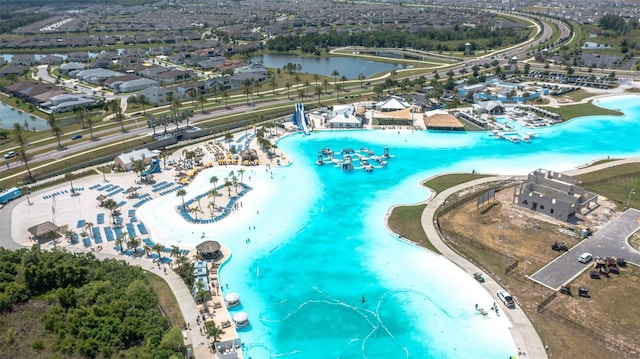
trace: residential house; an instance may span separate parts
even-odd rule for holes
[[[28,67],[21,65],[15,65],[11,63],[8,65],[4,66],[0,68],[0,77],[14,76],[18,77],[26,73],[29,69]]]
[[[155,86],[149,87],[140,91],[138,95],[143,95],[149,103],[156,105],[165,105],[170,103],[175,94],[173,90]]]
[[[70,62],[62,64],[59,66],[60,73],[67,74],[73,71],[78,71],[83,70],[86,68],[84,64],[76,62]]]
[[[76,108],[86,107],[95,104],[96,100],[90,96],[83,94],[70,94],[60,94],[52,97],[47,101],[41,104],[40,107],[43,112],[53,114],[57,113],[61,113],[71,111]]]

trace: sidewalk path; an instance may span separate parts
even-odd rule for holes
[[[475,265],[459,255],[446,245],[440,237],[435,224],[435,212],[445,201],[451,195],[467,188],[486,183],[510,179],[514,176],[496,176],[483,178],[468,182],[446,189],[434,197],[428,200],[427,205],[422,214],[421,220],[422,226],[429,240],[445,257],[453,262],[470,275],[481,270]],[[501,306],[502,312],[508,316],[512,325],[510,331],[518,351],[524,353],[521,357],[536,359],[548,358],[542,342],[538,334],[525,313],[519,306],[515,309],[508,309],[499,301],[495,301]],[[490,294],[495,297],[496,293],[503,288],[496,282],[491,277],[487,276],[483,285]]]

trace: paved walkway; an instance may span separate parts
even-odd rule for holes
[[[447,189],[428,201],[425,209],[422,214],[421,220],[422,226],[426,234],[430,241],[445,257],[453,262],[470,275],[481,270],[475,265],[459,255],[446,245],[440,237],[435,224],[435,212],[445,201],[450,196],[455,193],[470,187],[490,182],[506,180],[514,177],[512,176],[498,176],[494,177],[488,177],[461,184]],[[508,316],[513,326],[510,331],[518,351],[525,354],[519,357],[528,358],[548,358],[542,342],[538,334],[525,313],[518,305],[516,309],[507,309],[500,300],[495,302],[501,306],[502,312]],[[490,277],[486,276],[483,286],[494,298],[497,292],[503,288]]]

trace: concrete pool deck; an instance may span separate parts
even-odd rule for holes
[[[139,255],[127,255],[114,248],[116,243],[106,238],[105,227],[112,227],[112,219],[108,210],[98,205],[97,196],[104,195],[123,205],[118,207],[123,219],[122,231],[126,232],[126,225],[131,223],[138,239],[148,238],[155,243],[153,236],[141,233],[138,224],[145,222],[137,219],[135,212],[132,219],[129,215],[131,210],[137,211],[140,198],[148,198],[152,201],[164,196],[176,196],[175,190],[179,185],[176,180],[177,169],[163,168],[162,172],[153,174],[156,183],[165,182],[172,185],[157,191],[151,184],[142,184],[138,182],[139,177],[134,172],[114,173],[103,175],[98,174],[73,180],[73,187],[77,190],[72,195],[68,181],[37,191],[5,205],[0,212],[0,227],[2,231],[0,246],[10,249],[30,248],[35,242],[29,238],[28,228],[46,221],[54,222],[58,226],[65,226],[79,234],[84,231],[92,233],[92,229],[84,226],[90,221],[98,231],[102,240],[97,243],[93,234],[88,237],[90,245],[84,245],[81,236],[75,245],[63,238],[41,244],[43,249],[62,248],[71,252],[92,253],[99,259],[119,259],[158,275],[166,281],[175,296],[185,321],[182,333],[186,345],[191,344],[195,358],[215,358],[210,346],[214,339],[207,336],[203,324],[198,324],[197,318],[205,314],[205,320],[214,322],[221,328],[223,323],[232,324],[223,328],[224,332],[218,341],[234,340],[238,335],[223,299],[224,291],[218,280],[217,268],[232,255],[227,247],[221,246],[223,258],[217,262],[209,263],[209,279],[214,286],[211,291],[212,297],[206,304],[197,304],[192,296],[191,291],[169,265],[158,261],[143,253]],[[262,168],[264,164],[285,166],[289,164],[289,158],[279,151],[276,158],[268,158],[258,147],[257,140],[253,137],[248,146],[257,150]],[[211,159],[212,166],[239,170],[239,166],[218,166],[213,159],[213,154],[205,152],[204,163]],[[227,193],[222,193],[215,204],[224,207],[229,200]],[[139,195],[135,198],[129,198],[126,189],[137,186]],[[189,251],[188,257],[195,260],[194,248],[179,248]],[[176,162],[181,156],[180,150],[168,157]],[[205,144],[199,143],[185,147],[190,150]],[[274,134],[275,140],[283,135],[281,131]],[[238,351],[238,358],[242,358],[242,351]],[[103,214],[102,220],[98,220],[98,214]],[[162,253],[163,257],[169,257],[169,253]],[[198,236],[201,241],[208,239]],[[237,142],[235,137],[230,144]],[[225,148],[228,143],[221,143]],[[165,245],[169,243],[157,242]]]

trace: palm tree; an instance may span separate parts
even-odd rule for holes
[[[27,144],[25,136],[23,133],[22,128],[19,123],[14,123],[14,127],[13,132],[15,136],[17,142],[19,146],[18,151],[20,159],[24,162],[26,170],[27,170],[29,179],[33,178],[32,174],[28,165],[28,158],[26,152],[26,144]]]
[[[214,186],[215,189],[216,184],[218,181],[219,180],[217,176],[213,176],[211,177],[210,178],[210,184],[211,182]]]
[[[224,185],[228,190],[228,196],[231,197],[231,190],[232,182],[228,179],[230,178],[225,178],[224,181]]]
[[[181,106],[181,103],[178,97],[173,97],[171,102],[171,106],[174,111],[177,112]]]
[[[118,107],[116,110],[115,116],[114,116],[117,122],[119,122],[121,128],[121,132],[126,132],[123,126],[123,124],[125,117],[120,108]]]
[[[73,173],[71,172],[66,172],[64,176],[65,180],[69,180],[70,181],[71,191],[73,193],[75,192],[72,181],[74,178],[75,177]]]
[[[160,153],[160,157],[163,161],[163,165],[166,169],[166,161],[169,156],[169,153],[165,150]]]
[[[346,76],[344,75],[342,75],[341,78],[342,85],[343,89],[345,87],[344,84],[345,81],[348,80]]]
[[[65,237],[70,244],[72,240],[76,233],[72,230],[69,230],[65,231]]]
[[[83,128],[85,128],[84,118],[85,116],[86,109],[82,107],[77,106],[73,108],[73,112],[76,119],[81,121],[82,127]]]
[[[228,108],[228,101],[229,95],[225,90],[222,94],[223,97],[225,102],[225,108]]]
[[[171,247],[170,256],[172,257],[176,257],[176,258],[180,255],[180,251],[178,246],[172,245]]]
[[[204,106],[206,103],[206,99],[203,94],[199,94],[198,97],[198,101],[201,106],[201,112],[204,113]]]
[[[92,230],[94,226],[95,225],[91,222],[89,221],[85,222],[85,223],[83,228],[88,231],[90,237],[93,238],[93,234]]]
[[[209,322],[205,322],[205,328],[208,336],[214,338],[213,342],[215,343],[219,341],[225,332],[222,328],[217,326],[217,324],[213,321],[207,321]]]
[[[152,245],[152,250],[157,253],[159,258],[161,257],[161,252],[163,251],[164,247],[162,244],[156,243]]]
[[[337,71],[339,70],[333,70],[331,74],[334,78],[334,86],[335,86],[337,82],[337,77],[341,74]]]
[[[299,74],[297,74],[294,77],[295,82],[296,80],[296,89],[300,88],[299,87],[300,79],[301,81]]]
[[[92,139],[94,139],[93,130],[93,124],[94,120],[90,117],[87,118],[87,123],[89,127],[90,131],[90,135]]]
[[[185,189],[184,188],[180,188],[176,193],[177,196],[182,198],[182,207],[184,208],[185,206],[184,197],[187,193]]]
[[[317,95],[318,99],[318,105],[320,105],[320,99],[322,94],[322,90],[320,86],[315,86],[315,94]]]
[[[291,84],[287,81],[285,82],[285,86],[287,89],[287,96],[289,100],[290,98],[289,93],[290,87],[291,89]]]
[[[112,222],[113,220],[114,212],[117,208],[118,206],[116,202],[111,198],[109,198],[102,202],[102,206],[110,211],[110,214],[112,218]]]
[[[326,94],[328,90],[329,82],[326,78],[323,81],[324,93]]]
[[[155,135],[156,134],[155,129],[157,126],[158,125],[158,121],[153,115],[149,114],[150,115],[146,115],[147,119],[147,126],[153,130],[153,135]]]
[[[215,187],[211,189],[210,189],[208,193],[208,197],[212,198],[211,205],[212,203],[214,210],[215,208],[215,198],[217,197],[218,193],[217,189]],[[213,211],[212,214],[213,216]]]
[[[134,235],[135,236],[131,236],[127,242],[126,240],[126,243],[127,247],[134,250],[135,251],[140,243],[140,240]]]
[[[189,210],[190,213],[193,214],[195,219],[198,220],[198,212],[203,212],[196,206],[192,207],[190,207]]]
[[[60,126],[59,127],[56,120],[55,119],[55,115],[54,117],[53,112],[49,117],[48,121],[47,122],[50,127],[52,132],[56,138],[58,143],[58,148],[63,148],[63,147],[60,142],[60,138],[62,134],[62,130]]]
[[[141,94],[141,95],[138,96],[138,100],[141,104],[143,109],[143,115],[146,115],[146,111],[145,106],[148,102],[145,96]]]
[[[142,173],[144,172],[145,168],[144,160],[143,159],[139,159],[137,160],[133,160],[132,163],[132,170],[140,177],[140,181],[142,181]]]
[[[146,243],[143,247],[143,249],[146,255],[149,256],[150,256],[151,252],[152,252],[152,248],[148,245]]]
[[[305,80],[304,84],[306,87],[306,95],[308,98],[309,93],[309,89],[310,83],[308,80]]]
[[[229,150],[232,148],[230,148],[231,144],[231,140],[233,139],[233,135],[228,131],[227,131],[224,136],[224,139],[228,142]]]
[[[245,172],[245,170],[241,168],[237,170],[237,172],[240,177],[240,181],[242,184],[243,180],[243,176]]]
[[[115,241],[116,247],[120,247],[120,253],[124,252],[124,248],[122,248],[122,244],[124,243],[124,238],[120,237],[117,237]]]

